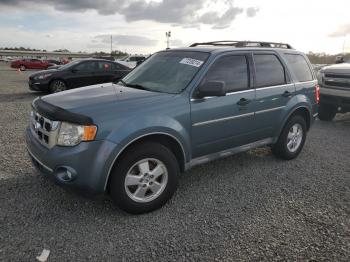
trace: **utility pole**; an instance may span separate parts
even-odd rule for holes
[[[167,31],[169,32],[166,32],[166,37],[167,41],[166,39],[167,47],[166,49],[170,49],[170,43],[171,31]]]
[[[343,55],[345,55],[345,51],[346,39],[347,34],[344,34],[343,48]]]
[[[111,48],[110,46],[111,50],[111,57],[112,55],[113,47],[113,43],[112,34],[110,37],[110,42]]]

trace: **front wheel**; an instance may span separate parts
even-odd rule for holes
[[[277,156],[283,159],[289,160],[297,157],[301,151],[305,143],[307,130],[306,123],[305,119],[301,115],[296,115],[290,118],[283,129],[277,142],[272,148],[272,152]]]
[[[26,70],[26,66],[24,65],[20,65],[20,71],[25,71]]]
[[[55,93],[67,90],[67,86],[66,86],[65,82],[64,82],[61,80],[55,80],[51,82],[49,88],[50,93]]]
[[[111,174],[111,178],[109,186],[112,199],[121,209],[129,213],[138,214],[152,211],[159,208],[167,202],[176,190],[178,182],[179,168],[177,160],[173,153],[167,148],[159,143],[148,142],[133,147],[128,150],[116,164]]]

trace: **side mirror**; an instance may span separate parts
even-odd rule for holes
[[[72,73],[76,73],[80,70],[74,68],[72,69],[71,70]]]
[[[225,82],[221,81],[209,81],[199,86],[199,87],[196,92],[195,97],[198,98],[202,98],[210,96],[224,96],[226,95],[225,86]]]

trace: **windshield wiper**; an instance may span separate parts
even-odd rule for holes
[[[120,84],[118,83],[122,83],[125,87],[127,85],[126,82],[120,79],[121,80],[118,80],[114,83]]]
[[[153,90],[143,86],[139,84],[133,84],[125,83],[124,81],[125,86],[137,89],[149,91],[153,91]]]

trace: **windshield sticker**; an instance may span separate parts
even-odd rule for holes
[[[184,58],[178,63],[180,63],[196,67],[200,67],[203,63],[203,61],[190,58]]]

